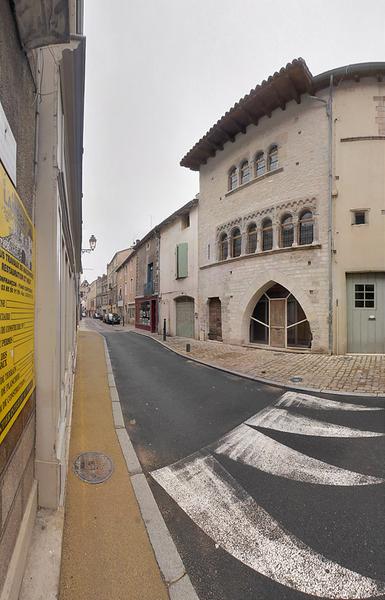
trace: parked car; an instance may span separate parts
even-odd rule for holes
[[[100,313],[96,312],[93,314],[93,318],[96,319],[102,319],[103,317],[104,316]]]
[[[106,313],[105,318],[105,322],[109,324],[120,324],[120,315],[116,313]]]

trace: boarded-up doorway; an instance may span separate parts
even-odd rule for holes
[[[193,338],[194,336],[194,299],[190,297],[185,296],[175,299],[176,307],[176,334],[177,336]]]
[[[221,307],[221,303],[220,299],[216,297],[217,298],[209,298],[209,333],[208,337],[212,340],[222,341],[222,330]]]

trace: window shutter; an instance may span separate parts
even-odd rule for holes
[[[182,243],[177,245],[177,278],[183,278],[188,276],[188,243]]]

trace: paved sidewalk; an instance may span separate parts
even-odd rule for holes
[[[303,387],[316,391],[335,391],[341,393],[350,393],[364,395],[385,396],[385,355],[354,355],[332,356],[320,354],[312,354],[276,351],[232,345],[219,342],[209,341],[203,342],[186,338],[174,337],[168,337],[165,345],[180,353],[208,364],[260,379],[264,379],[287,386],[299,388]],[[161,341],[162,336],[127,327],[124,330],[133,330]],[[187,354],[186,349],[187,342],[191,347],[191,352]],[[293,382],[292,377],[300,377],[301,381]]]
[[[78,353],[69,461],[59,600],[165,600],[169,597],[158,567],[137,503],[114,427],[105,359],[103,338],[97,333],[80,330],[78,340]],[[100,484],[90,484],[82,481],[72,472],[72,465],[75,458],[83,451],[99,451],[109,456],[115,465],[111,478]]]

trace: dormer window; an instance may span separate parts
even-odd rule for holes
[[[249,163],[248,161],[244,161],[241,165],[240,172],[240,183],[242,184],[247,183],[250,179],[250,168]]]
[[[236,188],[238,184],[238,181],[237,170],[234,166],[229,172],[228,179],[228,187],[229,191],[230,191]]]

